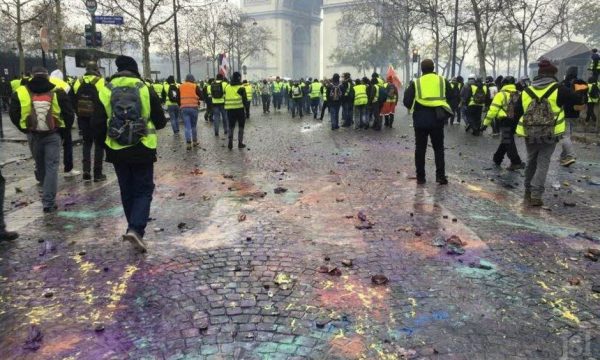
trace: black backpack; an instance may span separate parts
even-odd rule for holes
[[[475,91],[472,96],[473,100],[476,105],[484,105],[486,102],[486,94],[484,90],[483,85],[476,85],[477,87]]]
[[[211,92],[211,97],[214,99],[218,99],[223,98],[224,94],[223,91],[223,87],[222,82],[216,82],[216,81],[212,83],[210,88]]]
[[[92,117],[95,112],[95,105],[98,100],[98,93],[97,89],[95,85],[100,79],[100,77],[95,77],[91,82],[87,82],[82,77],[81,84],[76,95],[76,106],[77,116],[81,118],[87,118]]]
[[[142,113],[142,102],[140,94],[140,90],[146,85],[140,80],[134,87],[124,86],[115,87],[111,82],[106,87],[111,90],[110,103],[112,114],[108,124],[108,137],[112,138],[119,144],[123,146],[130,146],[139,143],[143,137],[147,135],[147,123],[148,119],[143,118]]]
[[[176,103],[178,100],[178,95],[177,86],[174,84],[170,84],[168,88],[167,95],[168,99],[172,102]]]
[[[329,94],[329,99],[327,100],[334,101],[340,101],[342,96],[342,93],[341,86],[339,83],[338,85],[334,85],[332,86]]]

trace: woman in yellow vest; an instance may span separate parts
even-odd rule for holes
[[[229,120],[228,147],[231,151],[233,147],[233,131],[237,123],[239,128],[238,133],[238,148],[243,150],[246,146],[243,142],[244,130],[246,117],[244,109],[248,103],[245,87],[242,84],[241,79],[241,75],[238,71],[233,73],[232,82],[225,87],[225,109],[227,112],[227,116]]]
[[[188,73],[184,83],[179,86],[179,99],[180,115],[183,120],[185,129],[185,138],[188,150],[199,145],[198,140],[197,131],[198,109],[201,97],[201,92],[199,87],[195,82],[194,76]]]

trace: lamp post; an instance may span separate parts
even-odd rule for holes
[[[178,9],[177,4],[177,0],[173,0],[173,10],[174,14],[173,18],[174,26],[174,37],[175,47],[176,69],[176,80],[179,84],[181,81],[180,58],[179,47],[179,37],[178,30],[177,15]]]
[[[420,56],[418,48],[414,48],[412,52],[412,60],[413,66],[416,62],[417,64],[417,77],[420,77],[420,70],[421,72],[420,65]],[[414,76],[414,67],[412,70]]]
[[[379,22],[375,23],[375,57],[374,68],[373,72],[376,72],[377,70],[377,66],[379,51],[379,46],[378,41],[379,43],[378,34],[379,28],[383,26],[382,25],[381,22],[377,21]]]
[[[454,15],[453,36],[452,51],[451,72],[451,76],[455,78],[456,65],[457,47],[457,43],[458,21],[458,12],[459,0],[456,0],[455,3]]]

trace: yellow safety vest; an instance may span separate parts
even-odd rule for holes
[[[27,121],[32,109],[32,100],[28,88],[25,86],[19,86],[16,91],[19,100],[21,111],[21,115],[19,123],[19,127],[23,130],[28,130]],[[61,109],[59,105],[57,95],[55,91],[52,91],[52,115],[57,122],[58,127],[65,128],[65,124],[62,118],[61,113]]]
[[[273,89],[274,93],[278,93],[281,92],[282,86],[281,82],[279,82],[275,81],[273,84]]]
[[[70,89],[70,85],[66,82],[60,79],[52,77],[51,78],[50,76],[48,80],[53,84],[67,93],[68,93]]]
[[[224,98],[224,104],[225,104],[224,108],[227,110],[240,109],[244,108],[242,96],[238,92],[239,89],[242,88],[242,85],[229,85],[225,87]]]
[[[446,82],[444,77],[433,73],[428,73],[415,80],[415,97],[411,111],[413,111],[416,103],[426,107],[442,107],[451,114],[452,112],[446,98]]]
[[[508,84],[503,86],[501,90],[494,97],[484,120],[483,126],[491,126],[493,119],[502,119],[507,117],[508,106],[510,99],[511,95],[517,91],[516,86],[511,84]]]
[[[471,85],[471,96],[469,101],[468,106],[483,106],[486,104],[476,104],[474,100],[474,95],[478,88],[478,86],[476,85]],[[482,86],[482,89],[485,95],[487,95],[488,91],[487,87],[486,86]]]
[[[152,86],[156,94],[161,98],[163,89],[163,84],[158,83],[154,83]]]
[[[552,112],[556,115],[556,121],[554,129],[554,135],[559,136],[565,133],[566,127],[564,110],[557,105],[558,87],[547,99],[551,107]],[[525,90],[521,94],[522,106],[525,113],[533,101],[533,100]],[[520,117],[516,130],[516,134],[521,137],[527,137],[526,129],[524,125],[524,116]],[[552,87],[555,83],[553,82],[546,87],[538,90],[531,86],[529,88],[538,98],[542,97],[550,87]]]
[[[216,98],[212,97],[211,88],[211,86],[208,86],[207,91],[208,89],[208,94],[211,96],[213,105],[214,104],[224,104],[225,102],[225,91],[228,84],[227,84],[220,80],[216,80],[214,81],[218,84],[221,84],[223,91],[224,96],[219,98]]]
[[[373,85],[374,94],[373,98],[371,102],[373,104],[378,102],[379,92],[379,85]]]
[[[246,90],[246,92],[247,100],[250,101],[253,99],[253,88],[251,84],[248,84],[244,86]]]
[[[21,79],[14,79],[10,81],[11,88],[12,92],[15,92],[21,85]]]
[[[177,105],[179,104],[175,101],[172,101],[169,99],[168,92],[171,85],[175,85],[178,89],[179,87],[178,83],[170,84],[166,82],[163,85],[163,90],[166,92],[165,105],[169,106],[172,105]]]
[[[358,85],[353,86],[354,92],[354,106],[358,106],[365,105],[368,103],[368,98],[366,90],[367,89],[366,85],[362,84]]]
[[[320,97],[321,92],[322,84],[313,82],[310,86],[310,98],[312,99],[316,99]]]
[[[94,84],[98,92],[103,88],[105,83],[104,78],[94,75],[85,75],[80,79],[78,78],[75,82],[73,86],[73,90],[76,95],[80,87],[83,82],[88,83],[92,83],[98,77],[98,81]]]
[[[141,139],[141,143],[148,149],[156,149],[158,144],[158,139],[155,126],[154,125],[150,118],[150,96],[149,89],[145,84],[139,89],[142,108],[142,117],[147,120],[147,135]],[[107,86],[102,88],[99,94],[99,98],[106,111],[107,117],[107,123],[109,124],[112,117],[112,110],[110,102],[112,90]],[[143,83],[143,81],[139,79],[131,77],[118,77],[111,80],[110,83],[114,87],[136,87],[139,82]],[[114,139],[110,138],[107,133],[105,143],[111,150],[121,150],[136,145],[121,145]]]

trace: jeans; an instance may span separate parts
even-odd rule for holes
[[[358,106],[354,106],[354,112],[355,118],[354,127],[355,129],[364,128],[368,128],[367,107],[367,105],[356,105]]]
[[[0,167],[0,232],[1,232],[5,231],[6,227],[6,225],[4,219],[4,210],[3,205],[4,207],[5,187],[5,179],[2,175]]]
[[[168,105],[167,110],[169,114],[171,124],[174,135],[179,133],[179,106],[177,105]]]
[[[30,138],[33,156],[36,166],[36,178],[43,186],[42,204],[44,208],[51,208],[55,206],[55,200],[58,182],[58,170],[60,159],[61,136],[56,132],[47,134],[35,133],[31,134]]]
[[[215,136],[219,134],[219,129],[221,120],[222,120],[224,132],[226,134],[228,133],[229,125],[228,120],[227,113],[224,108],[224,104],[213,104],[213,124]]]
[[[319,98],[315,98],[317,99],[312,99],[310,100],[310,104],[311,110],[314,115],[314,119],[316,119],[318,115],[319,110],[320,100]]]
[[[544,185],[545,185],[547,174],[550,165],[552,154],[554,153],[557,143],[553,140],[548,141],[542,141],[534,143],[530,143],[526,141],[527,157],[527,162],[525,172],[525,190],[531,192],[531,198],[541,199],[545,189]]]
[[[441,178],[445,177],[444,141],[444,128],[440,126],[439,127],[427,128],[414,128],[415,134],[415,162],[417,179],[425,179],[425,163],[428,138],[430,138],[434,153],[436,168],[436,178]]]
[[[185,139],[187,143],[197,142],[197,131],[198,109],[194,108],[185,107],[180,109],[181,116],[183,120],[185,128]]]
[[[340,129],[339,128],[339,113],[341,104],[339,103],[330,103],[328,107],[331,120],[331,124],[332,130]]]
[[[261,98],[262,96],[263,113],[271,112],[270,111],[270,95],[262,95]]]
[[[571,138],[572,130],[572,123],[577,119],[565,118],[566,126],[566,130],[563,136],[561,143],[562,149],[560,157],[561,160],[575,159],[575,154]]]
[[[153,177],[154,164],[150,162],[148,163],[115,163],[114,166],[118,181],[121,195],[122,204],[128,224],[128,230],[133,230],[143,238],[149,217],[154,188]]]
[[[252,99],[252,103],[254,106],[258,106],[260,102],[260,100],[259,96],[255,94]]]
[[[295,98],[297,99],[293,99],[292,106],[292,118],[294,118],[297,110],[299,113],[300,118],[304,117],[303,116],[303,99],[301,98]]]
[[[502,162],[506,154],[510,160],[512,165],[518,165],[522,163],[522,161],[520,157],[515,143],[514,134],[516,126],[500,126],[499,130],[501,134],[501,140],[497,150],[493,157],[493,161],[499,166]],[[509,121],[507,120],[501,120],[504,121]]]
[[[62,144],[64,153],[63,158],[64,172],[70,172],[73,168],[73,145],[71,129],[60,128],[60,135],[62,138]]]
[[[353,118],[353,103],[348,101],[342,103],[342,113],[343,127],[348,127],[352,126]]]
[[[275,110],[279,110],[281,107],[282,97],[281,93],[275,93],[271,96],[273,96],[273,106]]]

